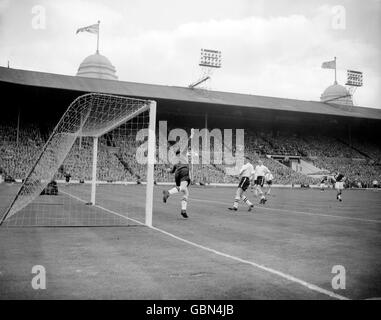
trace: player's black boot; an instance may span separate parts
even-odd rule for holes
[[[266,204],[264,203],[268,200],[265,198],[261,198],[260,200],[260,204]]]
[[[235,207],[229,207],[228,209],[232,211],[237,211],[237,208]]]
[[[184,218],[188,218],[188,216],[186,212],[186,210],[181,210],[181,214]]]
[[[251,212],[249,211],[253,211],[251,210],[255,207],[254,206],[252,203],[249,207],[248,211]]]
[[[168,198],[169,198],[170,195],[168,191],[167,190],[163,190],[163,202],[166,203]]]

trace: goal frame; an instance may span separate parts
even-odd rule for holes
[[[111,126],[104,129],[96,134],[88,134],[79,133],[77,137],[93,137],[92,160],[91,195],[89,205],[97,206],[96,205],[97,173],[98,161],[98,149],[99,137],[100,137],[144,112],[149,112],[148,131],[148,137],[147,146],[148,150],[147,154],[146,175],[147,179],[146,184],[145,215],[145,225],[152,228],[153,212],[153,198],[154,176],[154,172],[156,145],[156,117],[157,105],[156,101],[147,99],[147,105],[121,119]],[[140,100],[134,98],[98,93],[87,93],[76,98],[66,110],[42,149],[35,163],[27,175],[13,200],[0,220],[0,226],[5,222],[10,212],[12,207],[19,197],[28,177],[31,175],[35,167],[42,157],[47,147],[55,133],[61,121],[65,116],[73,104],[80,99],[86,96],[98,95],[113,96],[121,98]]]
[[[152,227],[153,213],[153,198],[154,176],[155,153],[156,127],[156,111],[157,107],[156,102],[151,100],[148,107],[140,110],[139,113],[134,113],[119,121],[113,126],[93,137],[92,171],[91,188],[91,199],[88,205],[96,205],[96,196],[97,174],[98,150],[99,137],[109,132],[143,112],[149,111],[148,143],[147,166],[146,196],[145,207],[145,224],[150,227]]]

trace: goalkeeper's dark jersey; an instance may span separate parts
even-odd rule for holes
[[[188,164],[184,164],[178,163],[180,164],[176,164],[172,167],[171,172],[175,174],[175,179],[177,187],[178,186],[180,185],[181,181],[188,181],[188,185],[190,183],[189,172],[189,168]]]

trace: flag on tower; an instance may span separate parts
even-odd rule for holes
[[[99,23],[95,24],[88,26],[77,29],[76,34],[78,34],[80,32],[87,32],[95,34],[98,34],[99,32]]]
[[[329,61],[323,62],[321,67],[323,68],[330,69],[335,69],[336,67],[336,60],[331,60],[333,61]]]

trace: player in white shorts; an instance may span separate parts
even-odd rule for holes
[[[249,206],[248,212],[252,210],[254,206],[248,199],[245,194],[244,194],[248,187],[250,186],[254,171],[254,169],[251,163],[246,159],[245,158],[245,163],[242,167],[239,174],[241,178],[237,189],[233,205],[233,207],[229,207],[229,210],[237,211],[239,201],[241,200]]]
[[[271,173],[267,167],[263,165],[263,164],[262,160],[258,160],[258,164],[255,168],[254,174],[255,178],[255,182],[256,187],[255,192],[258,196],[258,192],[261,197],[260,202],[260,204],[264,204],[267,200],[264,193],[263,194],[262,187],[264,186],[265,180],[265,176],[270,173]]]
[[[272,172],[270,172],[265,175],[265,180],[268,187],[268,189],[265,194],[268,195],[270,194],[272,185],[272,182],[274,178],[272,174],[270,173]]]
[[[342,191],[344,188],[344,183],[345,179],[346,179],[344,175],[337,171],[336,175],[334,175],[335,187],[336,191],[337,189],[337,194],[336,199],[340,201],[340,202],[342,201],[341,194],[342,196]]]

